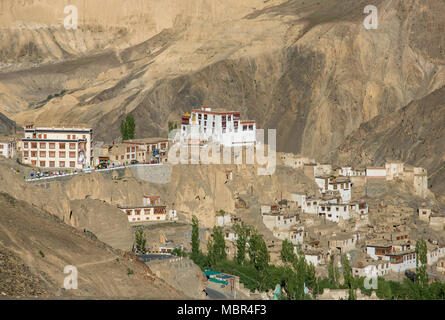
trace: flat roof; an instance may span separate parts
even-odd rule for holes
[[[126,140],[121,143],[130,144],[147,144],[145,143],[152,144],[162,142],[167,142],[169,141],[168,138],[152,137],[148,138],[143,138],[127,140]]]

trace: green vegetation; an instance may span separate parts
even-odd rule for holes
[[[39,253],[43,259],[45,256],[45,255],[40,249]]]
[[[130,114],[126,116],[125,120],[122,120],[121,123],[120,130],[122,138],[123,141],[127,140],[134,139],[135,135],[135,121],[133,115]]]
[[[143,229],[139,228],[135,233],[136,247],[137,251],[143,253],[145,253],[146,249],[146,240],[144,234]]]
[[[416,248],[420,263],[417,265],[415,282],[405,278],[402,282],[388,281],[381,277],[377,278],[377,290],[365,288],[365,277],[354,278],[349,260],[345,254],[341,256],[343,281],[340,284],[340,270],[335,266],[333,256],[328,263],[328,278],[317,278],[314,266],[306,262],[302,249],[299,245],[295,253],[294,245],[287,240],[283,241],[280,255],[283,265],[278,266],[270,264],[270,258],[264,238],[249,226],[241,224],[233,226],[238,237],[236,243],[237,251],[233,260],[227,258],[223,233],[220,227],[213,227],[213,239],[208,242],[208,251],[207,255],[201,252],[199,246],[199,220],[193,215],[192,224],[192,251],[189,256],[202,270],[208,269],[238,276],[245,287],[253,291],[257,290],[261,292],[273,289],[279,283],[285,294],[280,298],[296,300],[313,299],[322,294],[325,288],[334,289],[347,289],[351,300],[357,299],[355,290],[360,289],[362,293],[369,296],[374,290],[378,298],[389,300],[440,300],[445,299],[445,283],[435,282],[428,284],[428,276],[426,272],[427,253],[425,240],[417,241]]]
[[[128,268],[127,269],[127,275],[131,275],[135,273],[134,272],[132,269]]]
[[[168,126],[169,132],[170,132],[175,129],[177,129],[177,123],[169,122],[168,121]]]

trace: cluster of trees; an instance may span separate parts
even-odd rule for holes
[[[177,129],[177,123],[174,123],[169,121],[168,123],[168,127],[169,131],[170,132],[175,129]]]
[[[120,131],[121,133],[122,139],[123,141],[127,140],[134,139],[135,135],[135,121],[133,115],[129,114],[130,115],[127,115],[125,119],[121,121]]]
[[[328,264],[328,278],[322,278],[316,277],[314,266],[306,262],[302,249],[299,245],[294,251],[294,245],[287,240],[283,241],[280,256],[283,264],[279,266],[270,263],[270,256],[265,242],[262,236],[251,227],[244,224],[234,225],[238,237],[235,243],[237,250],[233,260],[227,257],[223,231],[220,227],[214,227],[212,239],[208,242],[206,255],[200,250],[199,231],[199,220],[194,216],[192,220],[192,250],[189,256],[202,270],[209,269],[239,276],[242,283],[251,290],[267,291],[280,284],[285,293],[283,299],[301,300],[306,299],[313,299],[323,293],[324,288],[337,289],[347,289],[351,300],[356,299],[356,289],[360,288],[361,292],[370,296],[373,290],[365,288],[365,277],[354,277],[349,259],[345,254],[341,256],[341,271],[335,264],[332,257]],[[427,270],[427,251],[425,241],[421,240],[416,243],[416,250],[418,261],[416,272],[416,277],[412,280],[405,278],[402,282],[388,281],[380,277],[377,280],[376,294],[379,298],[391,300],[417,299],[445,299],[445,283],[436,282],[429,284]]]

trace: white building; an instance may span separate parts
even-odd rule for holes
[[[7,158],[11,158],[14,157],[15,154],[16,144],[14,140],[9,140],[3,139],[1,140],[0,141],[0,156],[3,156]]]
[[[277,214],[272,213],[262,214],[263,222],[267,228],[273,232],[273,231],[280,230],[290,230],[297,222],[297,215]]]
[[[296,227],[292,228],[289,230],[277,230],[273,232],[274,236],[279,239],[282,240],[286,240],[286,239],[291,242],[294,246],[300,244],[302,244],[304,239],[304,226],[299,226],[301,227]]]
[[[351,194],[352,184],[349,178],[347,177],[323,176],[319,176],[315,178],[315,181],[319,187],[321,193],[325,193],[329,191],[338,191],[341,197],[343,203],[348,203],[351,199]]]
[[[224,146],[247,145],[253,145],[256,141],[256,121],[250,120],[241,120],[240,112],[236,111],[228,111],[220,109],[212,110],[209,106],[204,106],[199,109],[193,109],[190,114],[187,113],[182,116],[182,120],[180,137],[180,141],[185,143],[194,144],[205,142],[215,142]]]
[[[334,222],[340,222],[340,218],[344,219],[342,220],[347,220],[351,218],[351,217],[348,204],[328,203],[324,203],[326,204],[320,204],[318,207],[318,213],[319,217],[325,217],[327,221],[328,220]]]
[[[386,168],[384,167],[368,167],[366,170],[366,178],[369,179],[386,179]]]
[[[352,268],[353,276],[358,277],[376,277],[383,276],[389,273],[392,269],[391,267],[391,263],[387,261],[372,261],[363,266],[359,266],[355,267]]]
[[[359,176],[365,176],[365,174],[366,174],[364,170],[355,170],[351,167],[343,167],[339,169],[338,174],[340,176],[354,177]]]
[[[143,202],[142,206],[121,207],[120,205],[118,208],[127,215],[129,222],[157,222],[169,220],[177,220],[176,210],[172,210],[167,214],[166,206],[160,204],[160,196],[150,196],[144,195]]]
[[[61,168],[82,169],[92,165],[93,160],[92,153],[93,130],[90,128],[65,128],[43,127],[34,127],[34,125],[29,125],[24,128],[25,136],[22,140],[22,163],[43,168]]]

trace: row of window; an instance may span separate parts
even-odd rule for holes
[[[29,157],[30,154],[32,158],[33,157],[37,157],[38,154],[40,158],[41,157],[47,157],[47,154],[49,158],[55,158],[56,156],[56,152],[54,151],[48,151],[50,152],[42,151],[38,151],[40,152],[34,151],[30,151],[32,152],[27,151],[23,151],[23,157],[25,158]],[[66,158],[67,153],[64,151],[59,151],[58,156],[60,158]],[[68,152],[69,158],[76,158],[76,152],[74,151],[69,153]]]
[[[63,168],[67,167],[70,168],[74,168],[75,166],[75,161],[68,161],[70,162],[60,161],[58,162],[58,166],[56,165],[56,161],[41,161],[37,162],[37,160],[32,160],[31,163],[33,166],[46,167],[59,168]]]
[[[49,150],[50,149],[55,149],[56,147],[56,143],[51,143],[41,142],[39,143],[35,142],[27,143],[29,142],[25,142],[23,143],[24,149],[28,149],[30,145],[31,149],[37,149],[38,145],[40,149],[46,149],[48,143]],[[76,149],[76,143],[69,143],[69,149],[74,150]],[[58,143],[59,149],[66,149],[66,143]]]
[[[33,137],[36,138],[40,139],[44,138],[42,139],[47,139],[47,134],[40,134],[42,133],[36,134],[34,132]],[[76,140],[77,136],[74,134],[72,135],[67,135],[67,140]],[[82,135],[82,139],[86,139],[86,135]],[[80,135],[79,138],[80,140]]]

